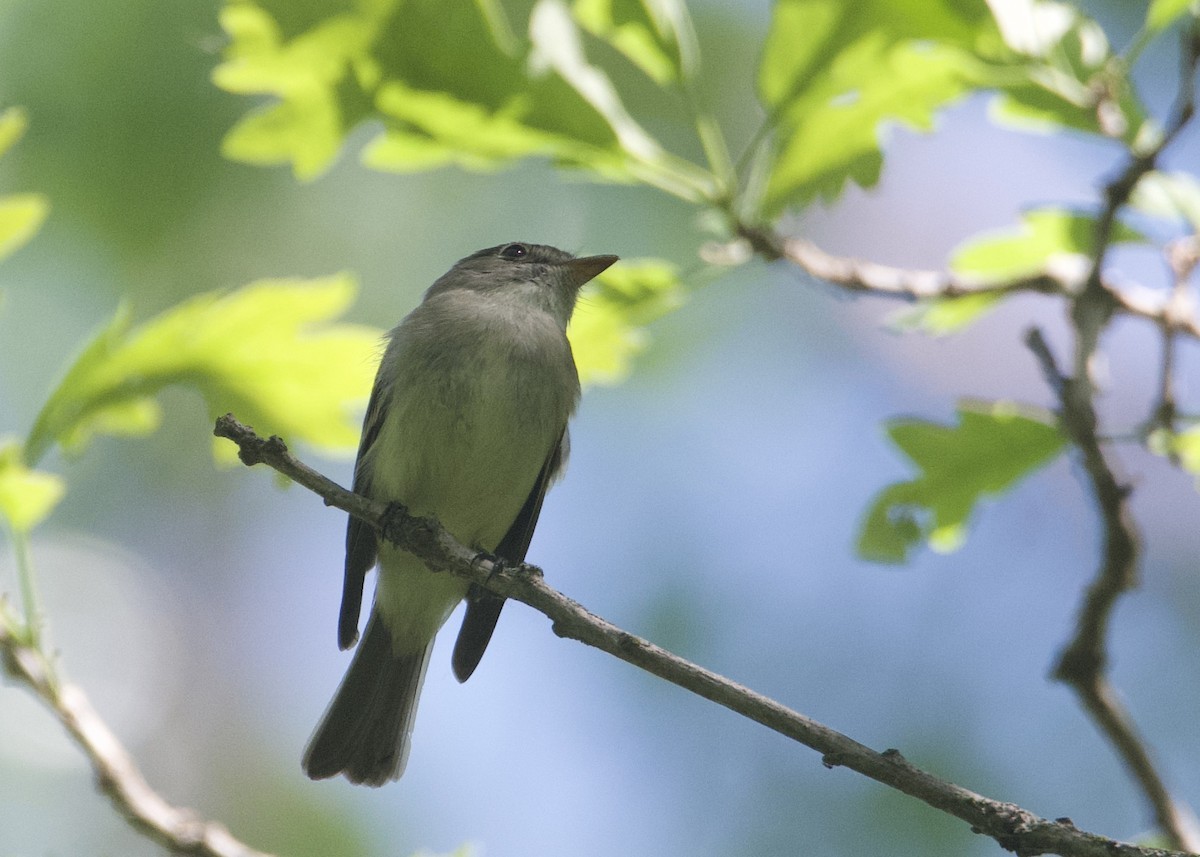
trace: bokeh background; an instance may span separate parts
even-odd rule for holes
[[[549,497],[530,555],[553,583],[594,611],[878,748],[895,747],[942,777],[1121,839],[1139,835],[1150,817],[1118,764],[1064,689],[1045,678],[1097,558],[1097,522],[1074,467],[1062,461],[982,510],[962,551],[893,568],[863,563],[852,554],[857,525],[874,492],[909,473],[880,424],[903,413],[949,421],[962,395],[1051,402],[1020,335],[1033,322],[1063,346],[1061,306],[1041,298],[1017,299],[964,334],[937,341],[889,328],[896,304],[844,296],[785,267],[753,263],[712,278],[696,259],[705,235],[691,210],[646,189],[584,185],[533,163],[488,176],[449,171],[399,178],[365,171],[351,153],[316,183],[221,159],[219,139],[250,104],[210,84],[222,42],[214,3],[0,1],[0,104],[25,106],[32,128],[0,165],[0,190],[45,192],[54,210],[38,239],[0,267],[0,432],[24,433],[63,365],[124,299],[141,320],[191,294],[271,276],[356,272],[363,290],[350,318],[386,328],[411,309],[426,286],[462,254],[509,239],[534,240],[586,252],[668,257],[689,273],[690,303],[652,327],[653,343],[623,386],[588,390],[576,422],[570,475]],[[378,792],[303,777],[298,755],[348,662],[334,645],[344,518],[301,489],[281,490],[264,470],[214,469],[205,407],[192,393],[168,392],[164,427],[147,441],[101,439],[80,459],[47,462],[69,479],[69,496],[33,542],[51,636],[66,675],[83,686],[166,798],[222,821],[253,846],[287,855],[399,855],[471,844],[485,855],[988,855],[1002,852],[958,822],[844,770],[825,770],[817,754],[602,655],[554,637],[544,617],[511,604],[477,676],[460,687],[448,671],[449,639],[435,649],[406,777]],[[1045,201],[1089,205],[1120,152],[1089,140],[1016,134],[991,125],[982,97],[947,110],[931,137],[892,129],[882,184],[807,213],[790,225],[828,249],[897,265],[939,268],[954,245],[980,230],[1011,226],[1021,208]],[[1200,805],[1200,553],[1199,502],[1190,479],[1130,445],[1120,454],[1137,487],[1133,506],[1146,537],[1145,584],[1118,609],[1113,636],[1115,678],[1178,796]],[[84,759],[27,691],[0,686],[0,855],[157,854],[159,849],[131,831],[94,787]],[[770,14],[766,0],[694,4],[712,101],[735,142],[754,133],[753,66]],[[1102,407],[1116,432],[1143,420],[1154,389],[1158,342],[1148,326],[1128,321],[1105,341],[1110,380]],[[1175,77],[1173,46],[1157,44],[1138,71],[1151,106],[1164,111]],[[1137,27],[1143,3],[1087,4],[1121,46]],[[1164,267],[1151,251],[1118,254],[1121,275],[1161,287]],[[1200,138],[1193,127],[1170,152],[1167,165],[1196,169]],[[309,458],[345,484],[350,461]],[[0,559],[0,589],[14,591],[12,562]],[[682,140],[687,130],[658,123],[655,133]]]

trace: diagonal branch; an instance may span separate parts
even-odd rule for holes
[[[1005,849],[1026,857],[1043,854],[1069,855],[1073,857],[1168,857],[1179,853],[1121,843],[1076,829],[1067,818],[1050,822],[1016,805],[990,799],[937,777],[909,763],[897,750],[878,752],[783,705],[625,631],[594,614],[545,583],[540,570],[528,565],[502,566],[459,543],[434,520],[414,517],[398,504],[387,506],[345,490],[293,457],[278,436],[264,440],[229,414],[217,420],[215,434],[238,443],[241,460],[248,465],[264,463],[318,494],[326,504],[340,508],[372,525],[390,542],[419,556],[433,571],[457,575],[508,598],[525,603],[549,617],[557,635],[583,642],[725,707],[821,753],[826,767],[844,766],[967,822],[973,831],[991,837]]]
[[[58,682],[48,668],[44,654],[13,635],[6,622],[0,620],[0,663],[8,675],[28,686],[54,713],[67,731],[88,757],[99,785],[130,824],[170,851],[200,857],[270,857],[236,840],[221,824],[202,820],[193,811],[171,805],[149,786],[131,756],[95,710],[82,690],[73,684]]]

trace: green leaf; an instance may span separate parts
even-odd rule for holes
[[[1200,233],[1200,180],[1190,173],[1153,171],[1144,175],[1135,187],[1130,201],[1133,206],[1150,215],[1167,219],[1181,220],[1186,223],[1193,232]]]
[[[1021,215],[1021,225],[1016,229],[1005,229],[975,237],[957,249],[952,255],[950,266],[956,273],[985,282],[1000,282],[1035,275],[1055,267],[1058,273],[1083,273],[1087,258],[1094,254],[1096,221],[1092,214],[1051,207],[1031,210]],[[1143,234],[1118,222],[1110,239],[1115,243],[1143,242],[1147,240]]]
[[[278,102],[253,110],[228,133],[222,144],[222,154],[231,159],[262,165],[290,163],[298,179],[311,179],[321,174],[332,163],[352,122],[363,113],[347,109],[342,100],[342,86],[350,80],[373,84],[379,73],[368,51],[380,24],[378,16],[370,13],[335,15],[286,43],[277,24],[265,10],[249,2],[231,2],[220,12],[220,20],[230,39],[225,61],[213,71],[213,82],[228,91],[243,94],[268,94],[280,97]]]
[[[995,117],[1030,129],[1073,128],[1142,147],[1158,133],[1128,80],[1128,69],[1113,55],[1102,28],[1072,6],[1048,0],[1005,0],[1001,2],[942,0],[866,0],[850,4],[835,0],[780,0],[774,5],[771,27],[759,71],[759,92],[774,131],[773,160],[762,203],[767,218],[817,199],[834,200],[850,181],[868,188],[878,180],[882,163],[881,140],[890,123],[928,131],[938,110],[973,91],[991,89],[1001,93],[993,104]]]
[[[232,158],[258,164],[289,163],[298,177],[313,178],[329,167],[355,125],[374,119],[384,128],[368,145],[362,159],[371,168],[404,172],[454,164],[473,169],[494,169],[524,157],[545,157],[563,165],[587,169],[603,180],[632,182],[667,170],[659,146],[629,117],[606,76],[584,60],[575,23],[559,0],[541,0],[532,11],[529,39],[515,37],[497,0],[447,4],[439,0],[365,0],[332,8],[283,0],[228,0],[220,18],[231,39],[224,63],[213,72],[216,84],[232,92],[273,96],[273,100],[249,113],[225,138],[224,153]]]
[[[1009,0],[991,5],[1005,42],[1015,59],[997,85],[1004,91],[992,105],[992,117],[998,122],[1023,130],[1047,132],[1065,128],[1116,138],[1132,146],[1152,125],[1127,76],[1127,71],[1115,61],[1103,28],[1071,5],[1047,0]],[[1102,102],[1097,96],[1102,91],[1106,97]]]
[[[60,477],[28,468],[23,461],[21,445],[16,440],[0,444],[0,514],[14,532],[26,533],[47,517],[65,493],[65,485]]]
[[[379,90],[378,103],[380,110],[395,122],[393,126],[369,145],[362,156],[367,166],[386,171],[407,172],[454,163],[465,168],[479,170],[497,169],[521,157],[540,155],[575,164],[588,163],[595,170],[616,179],[625,177],[623,159],[612,152],[604,154],[568,135],[561,135],[534,127],[526,122],[519,109],[491,111],[476,102],[460,100],[451,94],[414,89],[399,81],[390,81]]]
[[[974,54],[982,42],[999,40],[985,4],[919,0],[867,0],[850,4],[836,0],[780,0],[774,5],[771,25],[759,70],[759,93],[777,131],[774,158],[763,201],[766,216],[773,216],[790,206],[802,206],[816,198],[835,199],[849,180],[867,188],[878,180],[882,162],[880,131],[886,122],[897,122],[918,130],[928,130],[938,109],[971,91],[980,81],[984,70]]]
[[[1180,18],[1189,14],[1200,14],[1196,7],[1194,0],[1152,0],[1148,7],[1145,25],[1147,31],[1152,34],[1156,34],[1170,27]]]
[[[1097,65],[1108,56],[1107,40],[1089,19],[1084,18],[1077,9],[1065,3],[1043,0],[1005,0],[989,4],[1004,41],[1012,50],[1030,57],[1050,57],[1061,48],[1063,39],[1073,32],[1080,33],[1087,48],[1090,66]],[[1079,31],[1082,23],[1084,32]]]
[[[1169,456],[1178,461],[1179,466],[1193,475],[1200,476],[1200,426],[1196,426],[1177,433],[1162,431],[1154,432],[1149,439],[1148,448],[1157,454]]]
[[[347,274],[313,280],[263,280],[229,293],[208,293],[193,298],[133,329],[122,309],[75,360],[40,412],[26,446],[26,462],[36,462],[54,442],[78,452],[94,434],[138,435],[151,431],[158,425],[158,407],[153,398],[165,385],[182,385],[201,392],[213,417],[230,410],[264,434],[276,433],[332,451],[352,450],[358,442],[357,411],[368,395],[377,360],[381,331],[332,321],[352,302],[357,286]],[[215,450],[220,460],[234,460],[233,445],[218,440]]]
[[[695,51],[694,38],[686,6],[678,0],[575,0],[571,7],[572,16],[589,33],[605,41],[622,54],[659,86],[665,87],[694,76]]]
[[[529,59],[534,68],[554,72],[606,121],[615,134],[623,151],[642,161],[653,162],[661,160],[663,154],[657,143],[628,114],[611,82],[602,71],[588,62],[584,54],[578,29],[562,0],[538,0],[530,17],[530,36],[533,49]]]
[[[383,128],[367,145],[361,159],[369,168],[408,173],[451,165],[480,170],[498,169],[528,157],[546,158],[563,167],[583,169],[601,181],[644,182],[694,202],[714,197],[715,180],[701,167],[670,155],[629,115],[607,75],[585,58],[579,27],[562,0],[535,0],[526,37],[516,37],[498,0],[446,3],[440,0],[360,0],[339,3],[335,9],[294,0],[227,0],[221,19],[231,41],[213,78],[228,91],[273,97],[247,114],[227,135],[222,148],[228,157],[256,164],[288,163],[299,178],[316,178],[333,163],[351,130],[369,121]],[[683,37],[691,34],[679,0],[645,0],[656,13],[648,18],[676,37],[681,74],[689,67]],[[624,6],[614,8],[614,25],[624,33]]]
[[[10,107],[0,113],[0,156],[2,156],[22,137],[28,126],[28,120],[27,115],[23,109],[16,107]]]
[[[1004,296],[997,292],[985,292],[946,298],[941,298],[920,301],[916,306],[904,310],[891,320],[891,325],[900,330],[918,331],[935,336],[942,336],[957,332],[975,321],[996,306]]]
[[[0,260],[10,255],[30,240],[36,233],[44,221],[49,211],[49,203],[42,194],[25,193],[0,196]],[[0,157],[13,146],[25,132],[28,122],[25,112],[19,108],[9,108],[0,113]]]
[[[39,230],[49,211],[49,201],[41,194],[28,193],[0,196],[0,259],[10,255],[30,240]]]
[[[873,501],[859,536],[858,551],[865,558],[881,562],[904,562],[922,541],[938,552],[950,552],[962,545],[971,514],[982,499],[1008,491],[1020,479],[1051,462],[1067,445],[1050,415],[1018,408],[1010,403],[973,403],[960,404],[958,426],[946,426],[918,420],[894,420],[886,426],[890,437],[918,470],[918,477],[886,487]]]
[[[633,358],[649,344],[645,325],[681,306],[684,299],[684,291],[675,267],[660,260],[625,260],[609,269],[587,286],[582,294],[568,331],[582,383],[614,384],[624,379],[630,371]]]

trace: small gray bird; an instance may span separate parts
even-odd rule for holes
[[[367,410],[354,475],[354,491],[377,500],[402,503],[415,515],[434,516],[460,541],[514,563],[523,562],[549,485],[565,464],[568,448],[567,425],[579,399],[579,381],[566,331],[580,287],[618,260],[612,254],[580,258],[546,245],[510,243],[479,251],[459,261],[428,290],[422,302],[390,334]],[[352,517],[347,528],[345,572],[338,636],[342,650],[355,643],[366,572],[378,563],[380,570],[372,613],[347,673],[304,753],[303,768],[313,780],[344,774],[350,782],[379,786],[402,775],[407,760],[419,695],[437,631],[464,596],[468,604],[452,657],[453,672],[463,682],[475,671],[493,632],[505,599],[447,574],[431,572],[413,555],[380,542],[371,527]]]

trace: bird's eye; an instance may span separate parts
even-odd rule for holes
[[[513,260],[520,259],[528,255],[528,249],[525,245],[518,243],[514,243],[506,246],[500,251],[500,256],[506,259]]]

